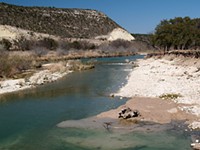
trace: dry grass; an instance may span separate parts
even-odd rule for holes
[[[22,55],[16,54],[18,55],[12,54],[10,54],[6,52],[2,52],[0,55],[0,77],[3,78],[17,78],[17,75],[23,73],[27,70],[31,68],[32,66],[32,62],[34,58],[26,55]]]
[[[60,73],[66,72],[67,68],[66,67],[66,63],[64,62],[57,62],[59,63],[55,63],[47,64],[49,65],[45,67],[49,70],[49,71],[53,73],[56,72],[62,72]]]
[[[159,98],[168,100],[172,100],[176,99],[180,97],[182,97],[182,95],[181,94],[169,93],[168,94],[164,94],[160,96],[159,97]]]
[[[92,64],[83,64],[81,61],[77,60],[70,60],[67,62],[67,66],[69,70],[74,71],[86,70],[94,68],[94,65]]]

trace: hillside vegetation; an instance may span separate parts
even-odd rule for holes
[[[75,9],[67,9],[48,7],[26,7],[11,5],[3,3],[0,3],[0,13],[1,11],[0,20],[0,25],[8,25],[40,33],[44,33],[57,36],[71,38],[90,38],[101,35],[106,35],[114,29],[117,28],[121,28],[120,26],[104,14],[95,10]]]

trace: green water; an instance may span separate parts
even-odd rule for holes
[[[118,98],[109,98],[109,93],[116,91],[124,82],[132,67],[129,65],[124,63],[126,59],[134,60],[138,58],[142,58],[142,56],[135,56],[133,57],[108,58],[97,59],[95,70],[71,73],[64,78],[56,82],[33,89],[20,92],[3,96],[0,97],[0,150],[84,150],[103,149],[107,150],[111,149],[138,150],[156,150],[160,149],[165,150],[189,150],[190,140],[189,136],[181,130],[175,130],[170,127],[169,129],[157,131],[137,131],[129,133],[115,132],[109,132],[105,130],[80,129],[74,128],[59,129],[55,125],[65,120],[73,120],[80,119],[92,116],[104,111],[115,108],[125,103],[126,99],[121,100]]]

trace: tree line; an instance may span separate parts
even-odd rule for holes
[[[154,46],[160,49],[164,49],[164,51],[167,51],[171,49],[177,50],[177,49],[181,50],[194,49],[199,49],[200,47],[200,18],[191,19],[190,17],[183,17],[185,18],[179,17],[175,17],[177,18],[166,20],[168,19],[163,20],[159,23],[155,29],[155,31],[153,35],[152,33],[151,41],[153,45]]]

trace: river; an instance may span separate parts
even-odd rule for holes
[[[190,140],[189,136],[182,131],[173,129],[156,132],[146,132],[116,133],[108,132],[105,130],[94,130],[88,129],[68,128],[62,129],[55,126],[63,120],[75,120],[85,118],[96,115],[99,113],[115,108],[125,103],[127,99],[114,98],[110,98],[109,94],[116,91],[125,84],[128,75],[132,68],[130,64],[125,63],[125,59],[134,60],[144,57],[137,54],[137,56],[113,58],[102,58],[94,59],[95,63],[95,69],[86,71],[72,73],[61,79],[53,83],[47,84],[43,86],[6,95],[0,97],[0,150],[86,150],[103,149],[107,150],[111,149],[126,150],[156,150],[160,149],[165,150],[189,150]]]

